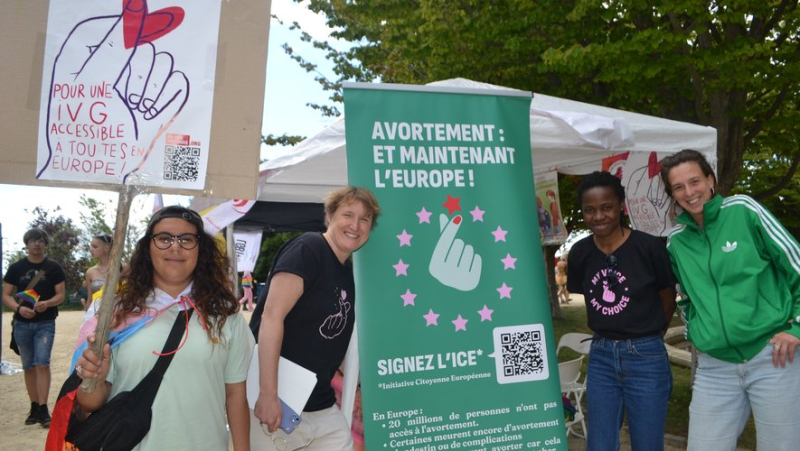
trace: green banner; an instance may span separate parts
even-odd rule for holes
[[[504,91],[445,91],[416,86],[352,84],[345,86],[346,135],[349,184],[370,188],[378,196],[383,212],[367,246],[358,252],[355,262],[358,299],[357,313],[365,442],[368,450],[509,450],[513,449],[566,450],[567,446],[549,302],[538,227],[530,151],[529,120],[530,94]]]

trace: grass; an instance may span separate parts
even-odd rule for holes
[[[673,377],[673,391],[668,406],[666,433],[674,436],[687,437],[688,433],[689,413],[689,406],[691,399],[691,372],[689,368],[671,364]],[[586,312],[584,308],[561,308],[562,318],[553,320],[556,343],[562,335],[569,332],[592,333],[586,324]],[[738,441],[738,447],[745,449],[756,449],[756,443],[755,426],[751,417]],[[559,358],[563,361],[576,358],[580,355],[570,349],[563,349],[559,354]],[[674,318],[671,326],[678,326],[682,325],[680,318]],[[582,373],[586,374],[587,362],[583,363]],[[586,397],[584,397],[582,404],[586,402]]]

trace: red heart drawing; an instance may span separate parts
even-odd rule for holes
[[[141,0],[123,0],[123,25],[124,45],[127,50],[136,45],[140,45],[147,42],[152,42],[176,29],[183,21],[185,14],[183,8],[175,6],[165,8],[148,13],[147,4]]]

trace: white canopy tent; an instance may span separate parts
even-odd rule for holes
[[[566,174],[584,174],[600,169],[603,158],[624,152],[645,152],[674,153],[687,147],[703,152],[714,166],[716,159],[717,132],[714,128],[675,121],[538,94],[534,94],[530,110],[531,148],[534,174],[556,170]],[[260,169],[259,200],[286,202],[319,202],[330,190],[347,184],[345,125],[343,116],[324,130],[300,143],[291,153],[263,163]],[[463,79],[452,79],[432,83],[428,86],[458,91],[481,89],[511,90],[507,88]]]

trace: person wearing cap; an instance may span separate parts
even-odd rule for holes
[[[25,383],[31,406],[29,413],[25,420],[26,425],[40,424],[45,428],[49,427],[51,419],[47,404],[51,382],[50,358],[55,334],[55,321],[58,314],[58,306],[65,300],[65,274],[60,265],[46,256],[46,250],[50,238],[42,229],[32,228],[24,234],[23,239],[28,255],[10,266],[4,277],[3,296],[3,304],[14,313],[13,320],[13,330],[14,338],[18,346],[25,378]],[[29,285],[41,271],[39,279],[30,289],[34,291],[28,296],[18,296],[19,292],[27,291]]]
[[[91,394],[77,389],[76,403],[86,412],[94,412],[119,393],[133,389],[153,368],[179,315],[190,315],[185,333],[164,376],[152,407],[152,420],[149,431],[134,450],[227,450],[230,436],[235,450],[249,450],[249,416],[245,384],[255,342],[244,318],[239,312],[239,304],[228,276],[229,259],[218,247],[213,237],[204,232],[202,218],[194,211],[180,206],[170,206],[157,211],[149,222],[145,235],[137,242],[128,274],[120,285],[112,316],[112,329],[141,318],[150,322],[119,344],[115,338],[113,351],[107,343],[100,358],[87,348],[77,360],[76,373],[83,379],[96,378],[97,387]]]

